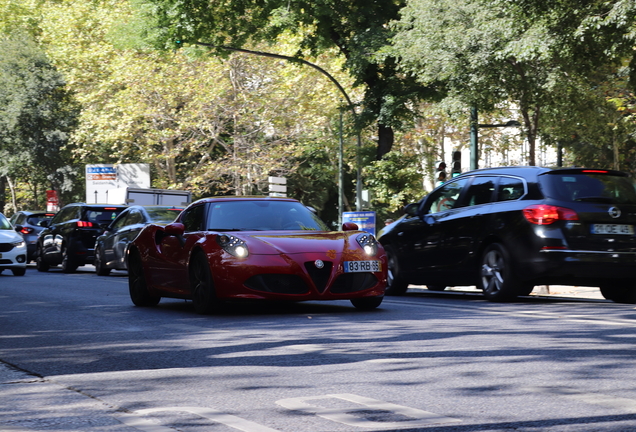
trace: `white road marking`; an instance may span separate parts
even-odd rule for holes
[[[280,432],[280,431],[231,415],[225,413],[214,409],[201,407],[163,407],[159,408],[153,408],[136,411],[132,414],[121,415],[119,419],[125,424],[136,428],[145,432],[174,432],[174,429],[154,424],[148,420],[138,417],[145,415],[160,412],[170,411],[175,412],[188,412],[210,420],[244,432]]]
[[[434,424],[460,422],[460,420],[417,409],[394,404],[352,394],[331,394],[327,395],[293,398],[276,401],[278,405],[288,409],[317,415],[332,421],[368,430],[399,429],[422,427]],[[328,399],[337,399],[358,404],[361,408],[354,408],[350,406],[339,408],[325,408],[310,404],[309,401],[318,401]],[[399,421],[373,421],[364,417],[369,414],[369,409],[395,416],[401,416],[406,419]]]

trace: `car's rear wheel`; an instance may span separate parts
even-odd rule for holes
[[[47,272],[50,268],[49,264],[44,261],[44,254],[43,247],[39,244],[38,248],[35,261],[36,261],[36,269],[40,272]]]
[[[484,296],[491,301],[505,301],[514,299],[517,295],[520,283],[513,274],[512,261],[508,252],[500,243],[493,243],[486,248],[482,256],[479,278],[479,288],[482,289]]]
[[[76,271],[78,266],[74,261],[72,257],[69,254],[68,249],[65,245],[62,250],[62,256],[61,269],[63,273],[72,273]]]
[[[387,275],[387,283],[386,294],[394,296],[403,295],[407,290],[409,284],[400,277],[399,266],[396,255],[391,247],[387,246],[385,248],[388,262]]]
[[[219,302],[216,295],[209,263],[207,258],[203,253],[199,253],[194,256],[190,266],[190,279],[192,298],[196,312],[200,314],[209,314],[219,309]]]
[[[129,261],[128,277],[129,285],[129,293],[132,301],[135,306],[144,307],[157,305],[160,301],[161,297],[153,295],[149,293],[143,270],[143,264],[140,256],[138,252],[132,252]]]
[[[102,276],[107,276],[111,273],[111,269],[105,267],[105,264],[103,260],[103,253],[101,252],[101,248],[97,247],[95,250],[95,257],[94,264],[96,271],[97,275]]]
[[[13,268],[11,269],[14,276],[24,276],[26,272],[26,268],[24,267],[20,267],[22,268]]]
[[[352,299],[350,300],[353,306],[357,309],[366,311],[375,309],[380,306],[383,300],[383,296],[378,296],[376,297],[368,297]]]
[[[636,303],[636,284],[631,280],[626,281],[618,280],[614,282],[606,283],[600,285],[600,291],[604,298],[619,303],[625,303],[632,304]]]

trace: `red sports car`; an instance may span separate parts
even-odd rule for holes
[[[162,297],[192,299],[197,313],[209,313],[215,311],[224,300],[237,299],[287,300],[296,301],[349,299],[356,308],[366,310],[377,308],[382,302],[386,286],[387,262],[384,250],[371,234],[361,231],[352,223],[343,224],[343,231],[333,232],[307,207],[293,199],[269,197],[219,197],[199,200],[188,206],[173,223],[163,226],[151,224],[144,228],[130,246],[128,259],[130,296],[135,306],[155,306]]]

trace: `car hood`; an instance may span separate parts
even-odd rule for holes
[[[254,233],[256,234],[248,234],[242,233],[241,237],[247,242],[251,254],[277,254],[282,253],[286,254],[323,252],[340,253],[347,251],[360,249],[356,242],[356,238],[361,232],[287,232],[279,234],[270,233],[266,234]]]
[[[22,236],[13,230],[0,230],[0,243],[7,243],[16,241],[21,240],[23,240]]]

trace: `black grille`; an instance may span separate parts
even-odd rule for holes
[[[333,266],[333,262],[323,262],[324,266],[322,268],[318,268],[314,262],[306,262],[304,265],[314,284],[317,290],[321,293],[325,291],[331,272]]]
[[[331,290],[332,293],[348,293],[362,291],[373,287],[378,283],[378,279],[374,274],[366,272],[361,272],[359,273],[345,273],[340,275],[333,284]]]
[[[4,252],[8,252],[12,250],[14,247],[14,245],[10,243],[0,243],[0,253]]]
[[[0,259],[0,264],[13,264],[13,262],[11,260],[7,259]]]
[[[308,286],[299,275],[279,274],[262,274],[251,277],[245,282],[245,286],[256,291],[285,294],[305,294],[308,290]]]

